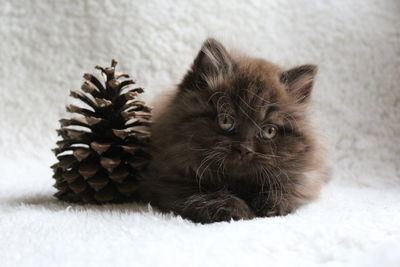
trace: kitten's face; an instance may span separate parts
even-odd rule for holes
[[[274,68],[269,80],[262,76],[258,76],[258,72],[253,73],[247,70],[239,70],[230,77],[208,87],[206,95],[208,106],[202,106],[204,113],[203,117],[199,116],[190,123],[197,125],[191,142],[201,148],[208,149],[203,152],[204,159],[209,158],[217,164],[210,165],[211,169],[217,165],[222,167],[219,171],[226,171],[244,175],[253,169],[266,168],[271,169],[271,166],[276,166],[279,155],[278,150],[287,143],[293,141],[294,130],[293,125],[288,124],[286,114],[282,113],[282,107],[287,101],[287,95],[283,93],[283,86],[279,84],[278,74]]]
[[[300,168],[312,145],[307,135],[305,111],[315,69],[313,66],[305,66],[286,72],[263,60],[251,59],[233,59],[220,44],[212,39],[200,53],[194,64],[193,69],[185,78],[180,87],[176,105],[179,113],[175,127],[179,137],[181,153],[191,159],[190,166],[199,177],[209,174],[227,175],[240,177],[252,174],[263,173],[269,175],[281,173],[282,168]]]

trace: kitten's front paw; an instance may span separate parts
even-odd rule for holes
[[[247,204],[242,200],[238,198],[234,197],[228,201],[228,205],[220,207],[216,212],[215,217],[218,221],[228,221],[232,219],[235,220],[247,219],[251,219],[255,217],[254,213],[253,212]]]
[[[292,211],[289,207],[283,206],[279,206],[279,205],[270,209],[268,209],[261,211],[260,216],[265,217],[283,216],[285,216],[293,212]]]
[[[223,193],[214,193],[206,195],[198,196],[193,196],[186,201],[187,206],[183,212],[183,216],[190,219],[195,222],[208,223],[234,220],[249,219],[256,217],[253,212],[250,208],[244,201],[239,198],[229,194]]]
[[[254,208],[257,215],[258,216],[263,217],[284,216],[294,212],[295,208],[294,207],[288,199],[284,199],[274,200],[269,199],[265,200],[264,198],[258,198],[260,199],[256,199],[251,203]]]

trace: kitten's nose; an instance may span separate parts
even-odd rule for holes
[[[242,144],[237,147],[237,151],[240,155],[240,159],[241,161],[245,160],[249,160],[253,155],[254,151],[253,152],[252,146],[243,144]]]

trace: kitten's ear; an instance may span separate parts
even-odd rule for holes
[[[201,49],[195,59],[193,64],[191,68],[185,76],[180,86],[182,90],[205,88],[208,84],[207,82],[213,78],[221,74],[223,75],[231,72],[232,70],[233,62],[231,57],[223,45],[219,42],[212,38],[208,38],[203,44]]]
[[[227,73],[232,70],[232,61],[231,57],[223,45],[219,42],[213,38],[209,38],[203,43],[202,47],[193,63],[193,71],[200,72],[210,75],[210,74]]]
[[[296,97],[298,103],[303,103],[308,101],[313,87],[315,77],[318,69],[316,65],[303,65],[289,70],[282,73],[281,78],[281,82],[287,86],[288,91]]]

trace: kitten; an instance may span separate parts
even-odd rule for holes
[[[308,109],[313,82],[318,67],[312,65],[305,65],[286,71],[264,60],[230,54],[219,41],[208,39],[204,43],[191,68],[177,89],[176,93],[156,120],[152,131],[154,150],[149,172],[140,183],[139,193],[142,199],[166,211],[171,211],[195,222],[206,223],[270,216],[281,216],[293,212],[300,206],[316,198],[327,176],[326,167],[321,148],[309,120]]]

